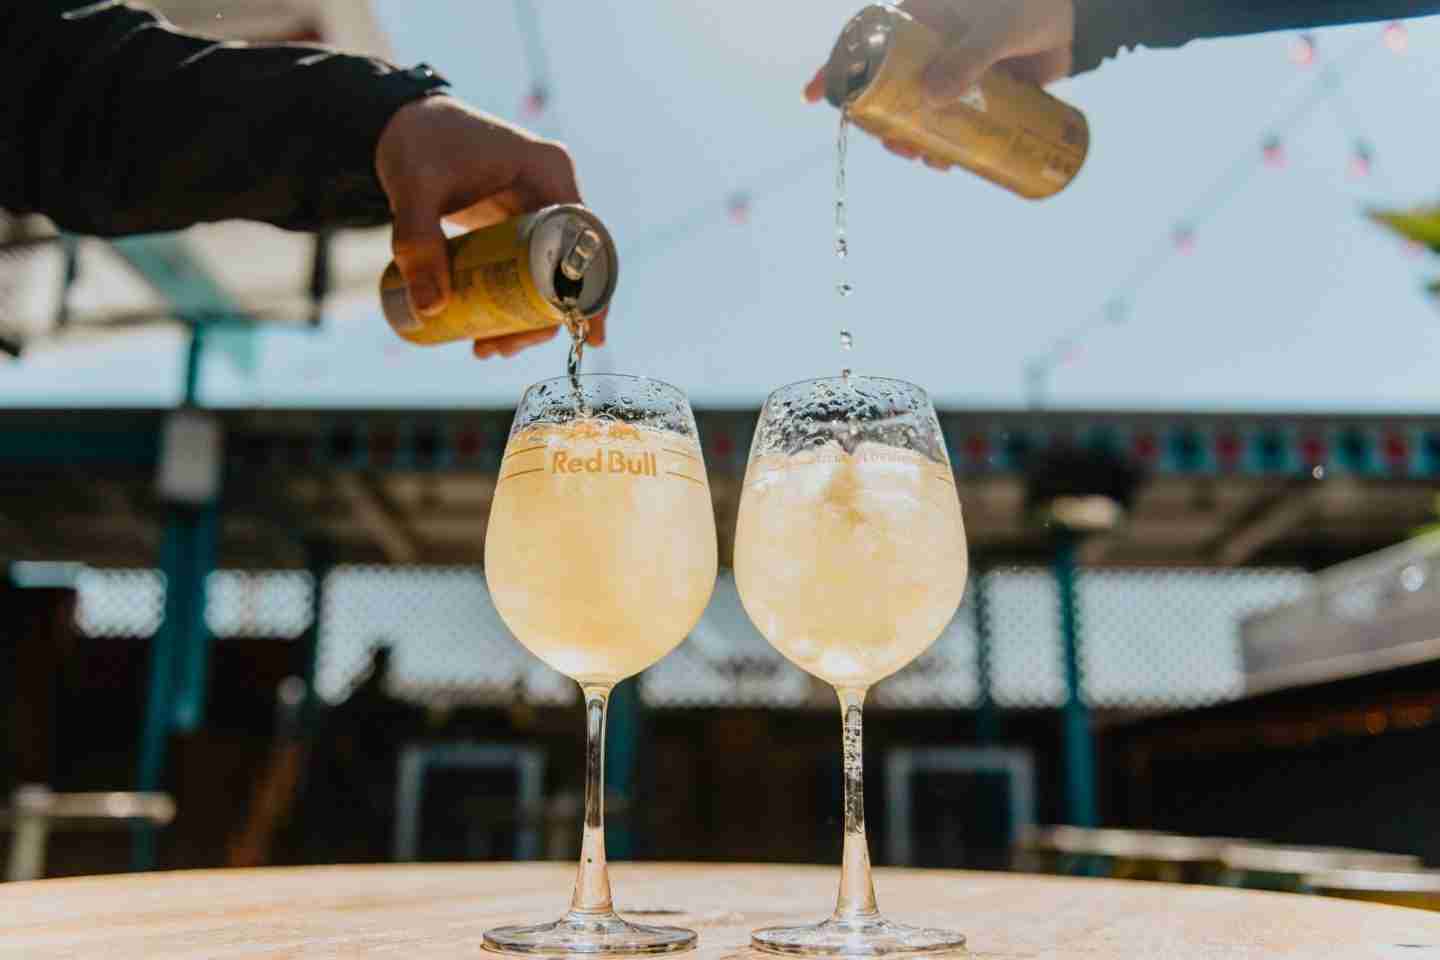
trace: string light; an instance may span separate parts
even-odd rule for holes
[[[1270,135],[1264,141],[1262,145],[1262,156],[1266,165],[1273,168],[1283,168],[1286,163],[1286,155],[1283,143],[1278,136]]]
[[[1220,175],[1202,199],[1147,253],[1139,258],[1129,275],[1089,319],[1026,361],[1022,369],[1030,404],[1037,408],[1045,406],[1051,374],[1077,355],[1076,347],[1102,329],[1123,323],[1127,304],[1171,258],[1196,252],[1198,227],[1237,196],[1258,167],[1248,150]],[[1262,159],[1266,166],[1281,167],[1288,163],[1284,134],[1305,120],[1315,108],[1327,103],[1338,112],[1337,120],[1352,133],[1353,146],[1346,165],[1352,177],[1364,178],[1375,170],[1375,153],[1369,142],[1359,136],[1360,120],[1343,102],[1342,76],[1357,60],[1383,46],[1397,52],[1408,43],[1403,26],[1397,23],[1398,31],[1387,28],[1382,37],[1371,34],[1369,40],[1356,42],[1314,75],[1308,94],[1296,103],[1286,118],[1260,140]],[[1291,37],[1290,58],[1297,66],[1309,67],[1318,61],[1318,48],[1314,35],[1305,33]],[[1416,257],[1426,248],[1407,244],[1406,252]]]
[[[1407,51],[1409,39],[1407,29],[1401,21],[1393,21],[1386,26],[1383,32],[1383,41],[1386,47],[1393,53],[1399,55],[1403,54]]]
[[[731,222],[737,225],[744,225],[749,222],[751,213],[751,199],[749,194],[743,191],[731,194],[727,201],[727,214]]]
[[[1296,36],[1292,41],[1289,53],[1290,61],[1299,67],[1310,67],[1317,58],[1317,45],[1314,36],[1309,33],[1303,33]]]
[[[1364,141],[1360,140],[1355,143],[1349,163],[1348,170],[1352,179],[1362,179],[1368,177],[1372,171],[1374,163],[1374,156],[1372,148]]]
[[[545,111],[549,103],[550,97],[548,89],[542,84],[536,83],[522,100],[521,109],[522,116],[532,121],[540,117]]]

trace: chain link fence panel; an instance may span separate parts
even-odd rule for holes
[[[575,685],[539,661],[518,643],[497,614],[479,568],[338,567],[326,582],[316,689],[326,700],[341,700],[365,674],[376,646],[390,646],[396,696],[436,705],[575,703]],[[1078,589],[1084,693],[1093,706],[1137,709],[1193,707],[1235,698],[1244,690],[1238,623],[1252,614],[1295,600],[1311,582],[1307,574],[1293,569],[1203,570],[1199,569],[1081,570]],[[783,658],[748,621],[730,571],[722,571],[707,611],[686,641],[641,676],[640,697],[650,707],[833,707],[828,689]],[[1010,709],[1054,708],[1065,701],[1057,593],[1051,570],[1033,567],[996,569],[982,575],[990,604],[992,692],[996,705]],[[309,627],[312,583],[304,572],[226,570],[213,573],[208,584],[207,624],[220,636],[298,636]],[[894,709],[972,708],[980,701],[978,642],[972,601],[977,582],[973,577],[967,602],[931,648],[872,692],[874,706]],[[90,636],[150,635],[164,619],[164,578],[155,570],[86,570],[78,576],[77,625]]]

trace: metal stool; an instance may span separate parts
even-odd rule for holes
[[[8,881],[40,880],[44,873],[48,835],[55,830],[88,830],[124,827],[140,822],[164,826],[174,820],[175,804],[169,795],[158,793],[108,792],[88,793],[56,793],[43,785],[25,785],[15,789],[11,808],[0,814],[0,824],[9,825],[13,835],[6,875]]]

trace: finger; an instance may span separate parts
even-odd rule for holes
[[[534,203],[520,190],[509,188],[483,198],[470,206],[446,215],[446,221],[468,231],[493,225],[534,208]]]
[[[825,67],[821,67],[804,87],[803,96],[807,103],[815,103],[823,98],[825,91]]]
[[[560,144],[549,142],[537,142],[526,158],[519,177],[521,189],[527,191],[534,208],[554,204],[582,202],[573,161],[567,149]]]
[[[938,171],[944,172],[950,169],[952,165],[946,161],[935,158],[926,155],[923,159],[926,166]]]
[[[606,322],[608,315],[608,308],[590,320],[589,333],[587,337],[587,344],[594,346],[603,346],[606,339]]]
[[[966,94],[978,84],[986,71],[1002,56],[1004,51],[996,44],[974,41],[982,39],[967,35],[965,42],[946,48],[925,68],[922,79],[925,94],[932,102],[941,103],[956,99]]]
[[[396,263],[407,284],[412,307],[422,315],[433,315],[444,309],[450,297],[450,275],[448,251],[438,212],[421,204],[405,206],[396,211],[392,237],[392,247]]]
[[[550,328],[546,330],[530,331],[499,338],[493,341],[496,349],[501,356],[510,357],[530,347],[554,339],[559,328]]]
[[[482,359],[487,359],[495,355],[497,351],[494,340],[477,340],[473,342],[472,351],[475,357]]]
[[[884,147],[889,151],[904,158],[913,160],[920,156],[920,151],[911,145],[902,141],[896,140],[885,140],[883,143]]]

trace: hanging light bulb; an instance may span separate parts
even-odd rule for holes
[[[727,202],[727,214],[732,223],[739,225],[743,225],[749,222],[751,211],[751,198],[746,192],[738,192],[730,195]]]
[[[542,115],[548,106],[549,98],[549,92],[544,84],[536,83],[522,100],[521,110],[523,117],[532,120]]]
[[[1180,225],[1175,228],[1172,234],[1172,240],[1177,252],[1183,255],[1190,255],[1195,251],[1196,242],[1194,230],[1189,225]]]
[[[1393,21],[1384,28],[1383,35],[1383,42],[1392,53],[1399,55],[1405,53],[1408,48],[1408,32],[1404,24],[1400,21]]]
[[[1349,173],[1352,179],[1362,179],[1368,177],[1372,171],[1374,163],[1374,156],[1373,151],[1365,141],[1356,141],[1348,166]]]
[[[1283,168],[1286,163],[1286,155],[1283,143],[1278,136],[1269,135],[1262,144],[1262,153],[1265,164],[1273,168]]]
[[[1296,36],[1292,41],[1289,54],[1291,62],[1300,67],[1307,67],[1313,64],[1317,57],[1317,45],[1314,36],[1309,33],[1303,33]]]

